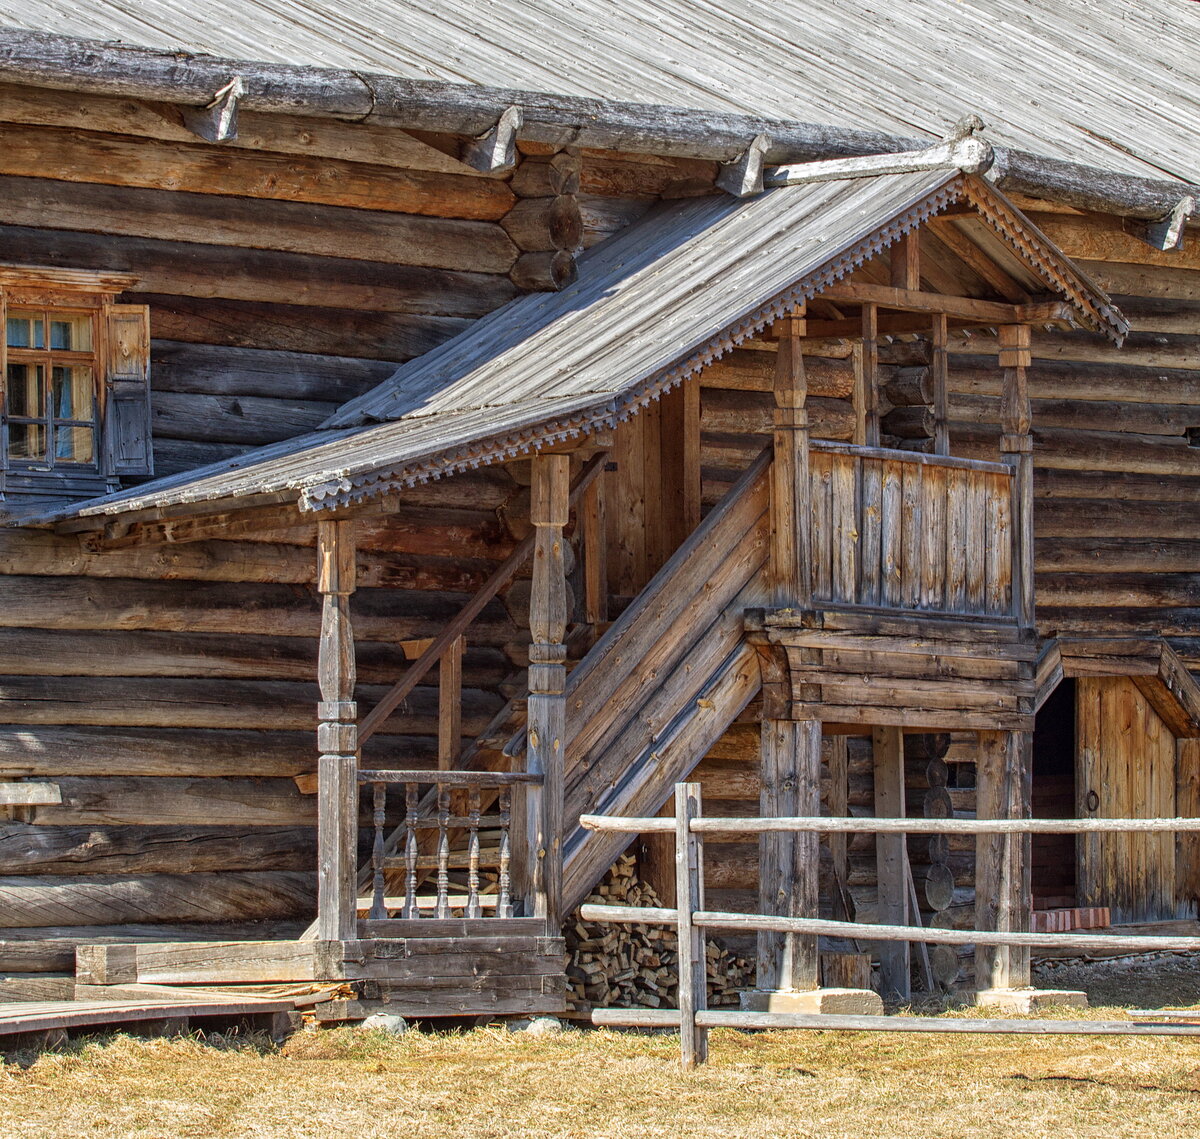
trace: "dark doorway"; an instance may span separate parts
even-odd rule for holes
[[[1064,679],[1036,715],[1032,754],[1032,813],[1035,818],[1074,818],[1076,813],[1075,757],[1076,747],[1076,685],[1074,679]],[[1070,908],[1077,905],[1076,853],[1074,835],[1033,835],[1032,840],[1032,892],[1034,909]]]

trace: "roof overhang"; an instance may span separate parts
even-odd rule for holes
[[[968,207],[1056,298],[1054,305],[1037,307],[1038,316],[1098,331],[1119,343],[1128,325],[1110,300],[1004,197],[977,174],[924,169],[782,187],[750,199],[704,198],[669,206],[590,251],[581,262],[580,280],[560,293],[523,296],[482,319],[451,341],[410,362],[373,391],[347,404],[318,432],[261,449],[240,458],[39,516],[22,524],[48,523],[66,518],[105,520],[152,510],[160,517],[204,502],[226,505],[271,494],[309,511],[355,507],[430,479],[517,456],[620,422],[839,281],[931,218],[953,207]]]

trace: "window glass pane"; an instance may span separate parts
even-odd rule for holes
[[[55,316],[50,321],[50,346],[52,350],[81,351],[90,351],[92,347],[91,336],[91,318],[85,315],[76,316]]]
[[[57,419],[91,419],[93,415],[93,386],[91,369],[85,365],[67,366],[56,366],[52,368],[53,414]]]
[[[28,417],[39,417],[44,415],[44,366],[11,362],[7,369],[8,403],[8,412],[10,416]]]
[[[11,347],[44,349],[44,327],[42,313],[18,312],[10,313],[7,320],[7,344]]]
[[[55,462],[90,463],[94,461],[94,433],[92,428],[74,426],[66,427],[60,426],[56,428]]]
[[[45,425],[37,423],[9,423],[9,455],[12,460],[45,460]]]

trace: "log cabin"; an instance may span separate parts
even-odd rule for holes
[[[461,5],[436,15],[404,0],[328,7],[244,0],[230,11],[39,0],[4,7],[0,45],[0,297],[5,308],[0,616],[0,999],[148,983],[342,982],[411,1016],[527,1015],[629,996],[628,977],[599,977],[575,912],[624,853],[627,838],[580,828],[582,814],[654,815],[688,777],[726,814],[1025,817],[1200,814],[1200,248],[1193,217],[1200,79],[1172,51],[1200,31],[1188,6],[1108,2],[1078,14],[1040,0],[871,7],[883,34],[861,35],[862,4],[801,2],[785,18],[761,0],[682,9],[661,29],[634,4]],[[720,909],[1027,930],[1039,912],[1104,912],[1117,925],[1196,919],[1200,850],[1190,835],[1069,838],[788,837],[707,847],[707,894]],[[1027,986],[1028,950],[981,950],[974,963],[941,946],[916,972],[925,985]],[[837,971],[837,954],[766,938],[756,947],[759,990],[813,989]],[[670,850],[650,835],[633,848],[645,890],[671,902]],[[876,950],[880,991],[907,996],[915,962],[902,943]]]

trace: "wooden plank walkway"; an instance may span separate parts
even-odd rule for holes
[[[0,1003],[0,1036],[48,1031],[58,1029],[66,1030],[103,1025],[182,1018],[223,1017],[271,1014],[291,1011],[295,1008],[292,998],[268,999],[238,995],[230,996],[206,992],[202,994],[178,993],[148,994],[144,999],[130,1000],[37,1001]]]

